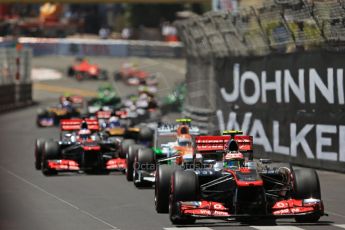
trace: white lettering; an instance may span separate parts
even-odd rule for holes
[[[233,102],[237,100],[239,96],[239,87],[240,69],[240,64],[234,64],[233,71],[233,92],[230,94],[227,93],[225,88],[221,88],[221,90],[220,91],[223,98],[226,102]]]
[[[314,126],[315,125],[308,124],[303,127],[301,131],[297,134],[297,130],[296,123],[291,123],[290,127],[290,131],[291,143],[290,142],[291,156],[297,157],[297,148],[300,143],[304,151],[308,159],[314,159],[314,155],[313,155],[310,147],[305,138],[306,138],[306,135],[311,131]]]
[[[247,105],[252,105],[257,103],[260,97],[260,83],[258,77],[255,73],[255,72],[250,71],[246,71],[241,77],[240,90],[241,97],[244,103],[249,104]],[[254,92],[253,95],[249,96],[246,93],[245,87],[246,81],[248,81],[250,80],[254,83],[254,87],[253,88]]]
[[[227,125],[225,128],[225,123],[223,113],[220,109],[216,113],[218,119],[218,123],[220,130],[241,130],[245,133],[248,133],[249,129],[250,121],[251,121],[252,113],[245,113],[243,121],[241,127],[237,119],[237,115],[235,112],[231,112],[230,111]]]
[[[267,82],[267,80],[266,71],[262,71],[261,78],[261,84],[262,84],[261,88],[262,98],[262,102],[265,103],[267,102],[267,91],[272,90],[274,90],[276,94],[276,100],[279,104],[280,103],[282,102],[281,85],[281,81],[282,71],[275,71],[275,81],[271,82]]]
[[[343,73],[343,69],[337,69],[337,80],[338,96],[339,104],[343,104],[345,103],[344,96],[344,88]]]
[[[289,147],[279,145],[280,136],[279,133],[279,122],[277,121],[273,121],[273,146],[274,152],[279,153],[286,155],[289,155]]]
[[[313,68],[309,70],[309,80],[310,90],[309,94],[310,98],[310,103],[316,103],[316,87],[318,88],[321,93],[330,104],[334,104],[333,76],[333,69],[328,67],[327,72],[327,78],[328,86],[327,86],[323,83],[321,78],[318,74],[314,68]]]
[[[304,78],[304,69],[299,69],[298,74],[298,81],[299,81],[298,85],[296,84],[291,75],[289,70],[284,70],[284,94],[285,102],[288,103],[290,102],[290,93],[289,89],[291,89],[294,94],[298,99],[301,103],[305,103],[305,97]]]
[[[253,125],[251,131],[249,135],[253,136],[254,144],[263,146],[266,152],[272,152],[272,148],[270,144],[264,129],[262,122],[259,120],[255,119],[253,123]]]
[[[344,162],[345,162],[345,146],[344,148],[345,144],[345,126],[339,126],[339,161]]]
[[[337,130],[336,126],[330,125],[317,125],[316,128],[316,146],[317,158],[319,159],[328,160],[337,161],[337,153],[333,152],[323,152],[322,148],[324,147],[322,146],[331,146],[332,144],[332,139],[329,137],[323,137],[323,133],[335,133],[338,131]]]

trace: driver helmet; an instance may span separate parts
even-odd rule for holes
[[[188,146],[192,146],[192,139],[191,135],[187,134],[182,135],[178,136],[177,141],[179,146],[183,146],[184,147]]]
[[[91,135],[91,131],[88,129],[81,129],[78,133],[78,135],[80,139],[85,140],[89,139]]]
[[[111,128],[120,126],[120,121],[118,117],[114,116],[113,116],[109,118],[109,127]]]
[[[224,168],[236,169],[240,168],[244,166],[244,157],[242,153],[240,152],[229,152],[225,154],[224,159]]]

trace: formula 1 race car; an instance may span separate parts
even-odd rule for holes
[[[166,96],[161,100],[161,109],[163,114],[166,114],[170,112],[182,112],[184,100],[185,100],[186,88],[186,84],[184,83],[180,83]]]
[[[117,96],[117,94],[113,87],[110,85],[105,85],[98,88],[98,93],[97,97],[93,98],[90,99],[87,104],[88,104],[88,113],[92,114],[102,109],[103,110],[111,110],[119,108],[121,105],[121,98]]]
[[[89,119],[84,120],[80,119],[68,119],[61,121],[61,135],[59,141],[39,139],[36,140],[35,153],[35,163],[36,169],[41,169],[44,175],[55,175],[60,172],[78,172],[83,171],[86,173],[108,173],[117,169],[116,161],[119,144],[116,142],[105,139],[101,139],[98,135],[99,126],[97,120]]]
[[[106,70],[101,69],[98,65],[89,63],[87,59],[81,58],[76,58],[76,63],[68,68],[67,75],[69,77],[73,77],[79,81],[87,79],[91,79],[106,80],[108,79],[108,75]]]
[[[191,156],[193,152],[192,141],[192,135],[199,135],[199,128],[190,125],[191,119],[177,119],[178,124],[165,124],[158,126],[155,130],[155,135],[153,148],[141,148],[134,154],[132,153],[128,154],[128,162],[133,163],[133,182],[137,187],[150,186],[155,182],[156,169],[155,165],[159,164],[179,165],[182,163],[184,156],[190,155]],[[132,168],[130,163],[127,168]]]
[[[83,97],[77,96],[61,96],[59,99],[59,104],[56,106],[49,107],[44,109],[39,109],[37,113],[36,123],[38,127],[45,127],[58,126],[61,119],[78,118],[80,117],[82,108],[83,108],[83,104],[84,100]]]
[[[203,154],[222,154],[223,160],[223,167],[199,167],[193,162],[192,167],[182,170],[174,170],[170,178],[165,183],[170,183],[169,200],[168,206],[170,219],[173,224],[189,224],[194,223],[196,219],[234,219],[241,222],[269,219],[274,220],[278,218],[294,218],[298,222],[317,222],[324,213],[324,209],[322,201],[318,176],[314,169],[294,169],[288,164],[273,163],[268,160],[254,161],[248,152],[252,154],[252,136],[241,136],[238,132],[230,135],[220,136],[196,136],[197,151]],[[247,159],[243,156],[248,154]]]
[[[115,72],[114,76],[114,80],[117,81],[123,80],[126,84],[136,86],[142,84],[148,85],[150,86],[159,84],[158,83],[158,81],[155,75],[152,74],[142,70],[138,70],[134,64],[132,63],[124,63],[119,71]]]

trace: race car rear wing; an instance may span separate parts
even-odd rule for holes
[[[84,98],[81,96],[75,95],[71,95],[73,96],[69,96],[69,97],[71,101],[74,105],[78,105],[82,106],[83,102],[84,102]],[[64,101],[64,99],[65,101],[67,97],[65,96],[60,96],[60,102]]]
[[[178,124],[164,124],[160,126],[159,126],[157,130],[158,136],[173,136],[177,134],[178,134],[178,128],[182,125]],[[194,126],[190,126],[189,128],[188,126],[189,132],[189,134],[193,136],[200,135],[200,131],[198,127]]]
[[[80,130],[83,119],[62,119],[60,122],[60,127],[61,131],[73,131]],[[99,131],[99,125],[97,120],[93,119],[85,119],[86,122],[88,126],[88,129],[92,131]]]
[[[196,147],[198,152],[208,152],[225,151],[227,150],[229,141],[231,140],[231,136],[196,136],[195,139]],[[237,142],[238,146],[240,152],[251,152],[253,149],[253,136],[239,135],[233,137],[233,139]]]
[[[96,117],[99,119],[109,119],[111,116],[111,111],[99,111],[97,112],[96,113]]]

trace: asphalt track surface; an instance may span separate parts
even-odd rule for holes
[[[164,229],[188,229],[199,230],[222,229],[276,229],[280,230],[323,229],[345,229],[345,174],[323,171],[318,171],[322,189],[322,193],[326,211],[330,215],[321,218],[320,222],[316,224],[297,224],[291,219],[277,221],[277,226],[270,226],[260,225],[260,222],[249,225],[242,225],[236,222],[214,221],[198,221],[194,226],[172,226],[166,214],[157,214],[154,209],[154,192],[153,188],[138,190],[132,183],[128,183],[123,175],[116,173],[108,175],[98,175],[68,174],[51,177],[46,177],[34,169],[34,141],[36,137],[57,138],[58,130],[54,128],[40,129],[36,128],[35,123],[36,108],[54,102],[58,94],[42,90],[35,92],[35,97],[40,105],[7,113],[0,115],[0,142],[1,146],[0,157],[0,230],[20,230],[25,229],[48,230],[64,230],[68,229],[79,230],[108,230],[113,229],[132,230],[141,229],[145,230]],[[73,87],[78,86],[87,90],[95,90],[100,83],[92,82],[77,83],[65,78],[57,81],[45,82],[46,84]],[[168,79],[171,75],[175,79],[183,78],[183,74],[163,66],[164,63],[173,63],[168,60],[159,60],[155,68],[163,73]],[[47,59],[44,63],[39,64],[59,68],[64,64]],[[184,62],[176,61],[176,67],[183,67]],[[131,91],[124,86],[121,86],[122,91]],[[37,66],[37,58],[33,62]]]

